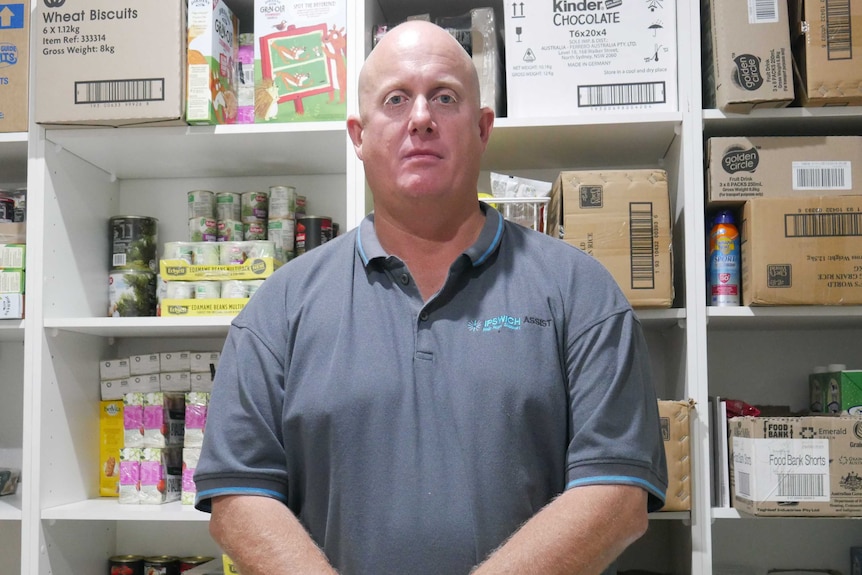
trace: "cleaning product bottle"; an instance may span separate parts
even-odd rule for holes
[[[739,233],[734,221],[732,210],[722,210],[715,216],[710,234],[709,251],[709,276],[710,304],[714,306],[740,306],[740,275],[741,266]]]

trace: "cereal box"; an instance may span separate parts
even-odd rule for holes
[[[255,0],[254,34],[255,38],[255,123],[342,120],[346,118],[347,66],[346,0],[313,3],[290,0]]]
[[[186,118],[189,124],[236,124],[238,110],[237,87],[237,69],[239,20],[222,0],[190,0],[188,6],[188,33]]]
[[[120,451],[123,447],[124,432],[123,415],[123,400],[118,400],[100,401],[100,415],[99,422],[100,444],[99,452],[100,472],[99,495],[105,497],[114,497],[118,496],[120,468]]]

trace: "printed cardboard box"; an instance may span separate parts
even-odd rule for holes
[[[862,0],[790,0],[792,40],[794,63],[794,74],[797,85],[798,104],[809,107],[862,105],[862,13]]]
[[[826,401],[826,412],[831,413],[847,414],[857,416],[862,415],[862,370],[843,370],[838,373],[827,373]]]
[[[595,257],[610,271],[633,307],[670,307],[673,301],[672,236],[667,178],[666,171],[645,169],[622,171],[565,171],[560,173],[553,186],[548,207],[547,233],[559,238]]]
[[[237,122],[238,108],[238,89],[237,66],[239,42],[239,19],[222,0],[190,0],[188,4],[188,29],[186,119],[189,124],[231,124]]]
[[[709,69],[705,70],[706,95],[715,101],[709,104],[727,112],[744,113],[761,108],[779,108],[787,106],[794,98],[793,79],[787,4],[783,2],[766,2],[758,4],[759,10],[750,10],[749,0],[703,0],[701,11],[705,23],[702,41]]]
[[[254,34],[255,38],[254,72],[255,76],[255,123],[342,120],[346,119],[347,61],[346,0],[313,3],[293,0],[255,0]]]
[[[742,221],[742,299],[744,305],[862,305],[862,196],[838,197],[784,198],[764,198],[747,201],[744,207]]]
[[[714,137],[707,140],[707,204],[712,207],[740,207],[746,200],[764,197],[788,197],[839,196],[862,193],[862,137],[854,136],[769,136],[765,137]]]
[[[99,495],[105,497],[117,497],[119,491],[120,459],[120,451],[123,447],[124,430],[123,407],[123,400],[100,401],[99,432],[100,436],[99,459],[99,475],[100,479],[99,486]]]
[[[729,422],[732,501],[734,508],[746,513],[759,516],[862,516],[862,478],[859,473],[859,462],[862,457],[862,418],[846,416],[763,417],[733,417]]]
[[[665,505],[660,511],[687,511],[691,509],[691,459],[690,436],[690,413],[694,408],[693,401],[675,401],[659,400],[658,404],[661,428],[667,462],[668,476],[668,486]]]
[[[0,132],[23,132],[28,130],[28,122],[29,38],[29,25],[30,15],[29,2],[22,2],[0,4]]]
[[[678,109],[676,23],[676,2],[672,0],[633,2],[618,0],[579,0],[560,2],[516,2],[504,4],[507,114],[513,118],[588,115],[634,111],[674,112]]]
[[[186,48],[186,0],[153,0],[146,2],[131,0],[67,0],[63,2],[36,2],[36,43],[40,48],[35,56],[35,85],[52,88],[38,90],[35,96],[35,123],[51,125],[78,125],[111,126],[164,124],[184,124]]]

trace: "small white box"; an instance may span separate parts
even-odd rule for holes
[[[180,351],[178,352],[164,352],[160,353],[160,361],[161,371],[167,372],[182,371],[190,371],[190,360],[191,352],[187,351]]]
[[[134,392],[143,393],[157,392],[160,391],[160,374],[145,374],[147,375],[133,376],[129,377],[130,385],[130,391]]]
[[[212,351],[210,352],[192,352],[190,359],[190,371],[193,373],[205,372],[209,373],[217,368],[220,357],[220,351]]]
[[[191,384],[190,391],[195,392],[202,392],[209,393],[212,391],[213,383],[213,378],[211,374],[207,372],[195,372],[191,374]]]
[[[152,354],[134,355],[129,358],[130,362],[130,375],[143,375],[156,373],[160,373],[160,358],[158,353]]]
[[[24,316],[24,294],[0,294],[0,319],[22,319]]]
[[[131,391],[131,388],[129,379],[117,379],[113,380],[105,380],[101,381],[101,400],[104,401],[121,400],[125,394]]]
[[[181,392],[186,392],[191,391],[191,377],[189,371],[179,371],[175,372],[162,372],[160,375],[160,391]]]
[[[100,380],[127,379],[130,377],[130,363],[128,358],[119,358],[117,359],[104,360],[100,362]]]
[[[517,2],[504,5],[508,117],[515,118],[593,115],[635,111],[676,112],[678,107],[676,22],[676,0],[625,2],[621,0],[562,0],[550,2]]]

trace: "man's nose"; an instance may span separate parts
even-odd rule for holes
[[[409,129],[411,133],[430,133],[433,129],[433,122],[430,107],[428,100],[420,96],[415,99],[411,108]]]

